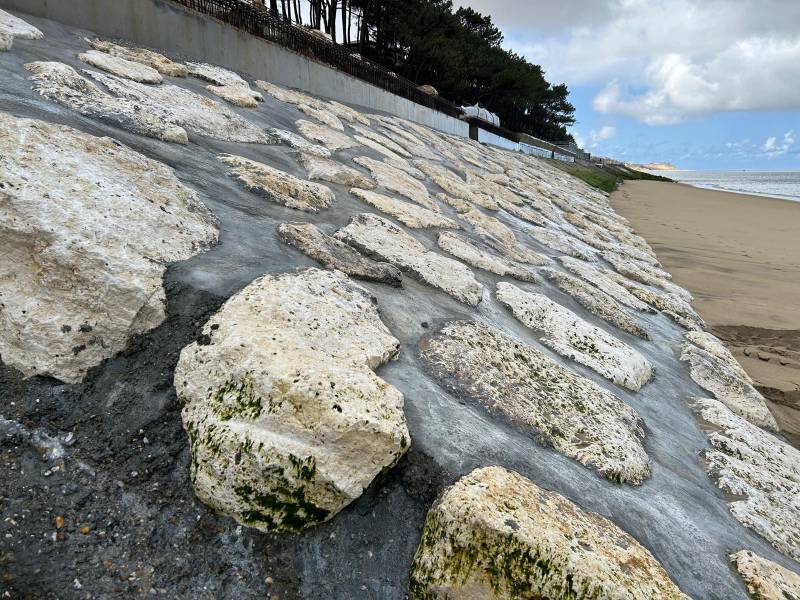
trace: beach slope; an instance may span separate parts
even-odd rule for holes
[[[766,397],[782,430],[794,444],[800,442],[800,291],[800,202],[701,189],[682,184],[647,181],[628,181],[612,195],[612,204],[651,245],[676,282],[690,290],[696,298],[694,304],[714,333],[726,343]]]

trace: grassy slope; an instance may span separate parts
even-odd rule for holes
[[[623,165],[610,165],[602,167],[591,165],[565,162],[557,160],[548,160],[549,163],[564,171],[577,177],[594,187],[610,193],[615,190],[622,181],[643,179],[645,180],[672,181],[665,177],[653,175],[628,168]]]

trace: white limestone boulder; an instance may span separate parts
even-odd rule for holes
[[[224,68],[204,63],[188,62],[186,66],[190,75],[213,84],[206,86],[207,90],[236,106],[248,108],[255,108],[259,102],[263,102],[262,94],[251,89],[247,81],[234,72]]]
[[[314,154],[300,151],[297,159],[307,172],[309,179],[325,181],[331,183],[368,190],[374,189],[377,183],[359,171],[345,165],[338,161],[318,156]]]
[[[545,490],[516,472],[494,466],[475,470],[446,489],[429,511],[410,573],[410,590],[414,598],[480,600],[558,599],[583,600],[689,600],[671,580],[662,566],[645,547],[611,521],[595,513],[587,512],[560,494]]]
[[[745,583],[753,600],[800,600],[800,574],[746,550],[742,550],[730,555],[730,560]]]
[[[255,80],[256,87],[266,92],[274,98],[282,102],[297,105],[304,104],[312,106],[322,106],[321,101],[301,91],[287,88],[262,80]]]
[[[295,124],[302,135],[308,139],[323,145],[332,153],[344,149],[356,147],[360,145],[357,141],[345,133],[331,128],[325,125],[304,120],[298,120]]]
[[[271,136],[276,139],[304,154],[317,156],[323,158],[331,158],[332,152],[324,146],[310,143],[306,138],[289,131],[277,128],[270,128],[268,131]]]
[[[686,339],[697,346],[701,348],[716,358],[722,360],[727,364],[743,379],[752,384],[752,380],[733,355],[717,337],[710,333],[703,331],[690,331],[685,334]]]
[[[350,190],[352,195],[383,212],[395,218],[408,227],[420,229],[437,227],[459,229],[460,227],[455,221],[437,212],[432,211],[415,204],[372,191],[354,188]]]
[[[593,261],[597,255],[594,249],[566,233],[552,223],[546,227],[540,227],[536,226],[526,229],[526,233],[532,238],[541,244],[559,253],[565,254],[571,257],[587,261]]]
[[[120,46],[110,42],[97,39],[87,41],[93,49],[130,61],[139,63],[153,68],[163,75],[175,77],[185,77],[189,74],[186,66],[172,61],[166,57],[153,51],[141,48],[131,48]]]
[[[88,135],[71,128],[28,119],[17,119],[0,111],[0,205],[4,221],[0,233],[0,354],[4,363],[20,370],[24,376],[48,375],[69,383],[81,381],[89,369],[126,348],[129,338],[158,326],[165,319],[165,296],[161,278],[168,263],[187,259],[216,242],[218,233],[214,217],[190,189],[180,183],[171,169],[128,148],[113,139]]]
[[[594,470],[612,481],[639,484],[650,476],[650,464],[642,443],[644,436],[643,423],[634,410],[597,384],[568,370],[533,348],[489,326],[469,321],[453,321],[420,342],[419,355],[426,369],[447,389],[460,398],[467,397],[490,412],[507,418],[522,430],[533,435],[538,441]]]
[[[354,158],[354,162],[367,169],[379,185],[390,191],[395,192],[423,207],[431,211],[440,212],[439,208],[430,196],[426,187],[420,182],[402,170],[386,163],[364,156]]]
[[[429,161],[415,160],[413,164],[445,192],[458,198],[490,210],[499,210],[499,205],[491,196],[472,186],[451,170],[442,165]]]
[[[343,272],[351,277],[383,283],[399,287],[402,282],[402,275],[400,269],[395,266],[385,262],[376,262],[365,257],[348,245],[332,237],[325,234],[316,226],[310,223],[284,223],[279,226],[278,230],[282,240],[328,268]]]
[[[327,208],[335,201],[335,194],[326,186],[297,178],[290,174],[261,163],[236,155],[223,154],[218,156],[219,160],[231,167],[228,172],[230,176],[236,179],[247,189],[264,197],[271,202],[298,210],[315,213]]]
[[[12,39],[15,38],[35,40],[44,38],[44,34],[37,28],[23,20],[15,16],[4,10],[0,10],[0,35],[6,36]],[[9,48],[11,47],[9,42]]]
[[[680,360],[688,362],[692,379],[701,387],[710,393],[736,414],[756,425],[774,431],[778,430],[777,422],[769,410],[763,397],[753,386],[750,381],[739,374],[739,370],[733,367],[728,361],[721,359],[702,348],[690,343],[682,345]]]
[[[487,215],[476,207],[459,215],[472,226],[475,233],[479,236],[488,244],[511,260],[532,265],[544,265],[549,261],[546,257],[528,248],[519,242],[512,230],[496,218]]]
[[[543,268],[538,272],[549,281],[553,283],[560,289],[571,296],[580,304],[590,312],[609,323],[626,332],[646,340],[650,339],[648,332],[639,322],[631,317],[616,300],[601,290],[579,278],[563,272],[548,268]]]
[[[710,448],[701,452],[702,461],[707,473],[720,489],[730,495],[729,508],[732,515],[743,525],[752,529],[769,541],[779,552],[800,562],[800,451],[735,414],[718,400],[697,399],[690,403],[709,440]]]
[[[535,282],[535,277],[532,271],[524,264],[508,260],[500,256],[479,247],[467,237],[450,231],[443,231],[438,235],[437,242],[441,249],[472,266],[503,276],[508,276],[522,281]]]
[[[191,478],[196,494],[204,503],[244,524],[265,531],[299,531],[328,520],[358,497],[378,473],[394,465],[411,443],[403,412],[403,395],[372,371],[395,356],[401,346],[381,321],[370,294],[338,272],[308,269],[295,273],[262,276],[229,299],[203,328],[204,340],[189,345],[181,352],[174,378],[191,453]]]
[[[311,106],[307,104],[300,104],[296,107],[306,115],[335,130],[343,132],[344,130],[344,126],[342,122],[338,117],[328,110]]]
[[[88,75],[101,83],[115,96],[129,99],[140,105],[140,109],[151,113],[167,121],[175,123],[199,135],[230,142],[269,144],[274,142],[261,128],[242,118],[223,104],[179,86],[168,84],[151,86],[111,76],[88,71]]]
[[[90,50],[78,55],[81,61],[114,75],[142,83],[153,84],[158,84],[162,83],[163,79],[162,75],[155,69],[137,62],[131,61],[96,50]]]
[[[390,138],[370,128],[356,125],[351,125],[354,131],[361,136],[370,140],[378,145],[374,149],[391,158],[396,156],[405,159],[412,158],[412,154],[395,142]]]
[[[583,279],[625,306],[644,312],[655,312],[648,303],[639,298],[617,280],[613,279],[608,271],[597,268],[597,266],[575,258],[566,256],[559,258],[559,262],[571,272]]]
[[[416,280],[441,290],[460,301],[475,307],[482,299],[483,287],[475,278],[471,270],[461,263],[428,250],[424,245],[389,220],[371,213],[362,213],[353,216],[347,226],[337,231],[334,237],[352,246],[367,256],[379,261],[391,263]]]
[[[498,282],[496,293],[498,300],[509,308],[517,319],[529,328],[543,333],[542,342],[557,353],[588,367],[617,384],[636,392],[653,377],[653,366],[636,350],[599,328],[589,323],[568,309],[538,293],[526,292],[508,282]]]
[[[188,144],[187,132],[183,127],[159,114],[142,109],[138,103],[125,98],[119,98],[108,94],[80,75],[70,66],[57,62],[35,62],[24,65],[30,72],[33,89],[42,96],[76,111],[81,114],[121,128],[134,133],[173,143]]]
[[[13,46],[13,36],[9,34],[5,33],[0,33],[0,51],[9,51]]]
[[[368,117],[356,110],[339,102],[332,100],[328,100],[324,102],[324,106],[339,118],[345,121],[353,126],[357,123],[366,126],[370,126],[371,122]]]

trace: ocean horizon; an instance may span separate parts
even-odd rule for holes
[[[800,202],[800,170],[777,171],[709,170],[659,170],[651,173],[665,176],[677,182],[684,183],[695,187],[736,193],[778,198]]]

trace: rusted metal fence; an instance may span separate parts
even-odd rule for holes
[[[268,9],[237,0],[170,0],[175,3],[224,22],[232,26],[291,50],[309,58],[323,63],[354,77],[421,105],[431,108],[454,117],[459,117],[463,112],[460,107],[438,96],[432,96],[421,92],[416,84],[376,64],[353,55],[340,46],[315,36],[301,27],[294,25],[271,13]]]

